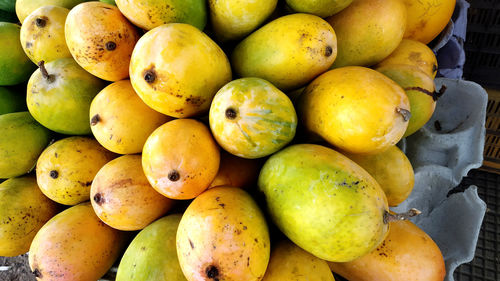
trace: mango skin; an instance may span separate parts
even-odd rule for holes
[[[336,69],[326,72],[314,80],[304,91],[300,97],[298,109],[299,115],[306,129],[320,136],[333,145],[341,149],[352,153],[375,154],[383,151],[399,142],[407,128],[408,122],[403,115],[397,112],[398,109],[410,111],[410,103],[403,89],[395,82],[376,71],[363,67],[351,66]]]
[[[17,24],[5,22],[0,22],[0,86],[15,85],[27,81],[29,77],[36,67],[25,54],[19,40],[21,27]]]
[[[129,80],[122,80],[109,85],[97,94],[94,98],[90,106],[90,116],[92,133],[100,144],[110,151],[121,154],[132,154],[141,152],[148,136],[159,126],[173,119],[156,111],[146,105],[139,97],[134,90]]]
[[[232,54],[232,65],[236,73],[242,77],[257,77],[267,80],[281,90],[285,91],[301,87],[329,68],[337,57],[337,40],[336,33],[326,21],[317,16],[306,14],[292,14],[277,19],[263,26],[251,34],[237,45]]]
[[[176,238],[177,250],[180,266],[187,279],[191,281],[209,281],[218,280],[222,281],[239,280],[257,281],[262,279],[266,270],[270,255],[270,243],[268,230],[264,216],[250,195],[241,189],[233,187],[216,187],[203,193],[193,200],[185,212],[179,225]]]
[[[93,139],[85,137],[69,137],[61,140],[54,143],[45,149],[38,159],[36,173],[37,177],[37,181],[42,192],[52,200],[65,205],[74,205],[89,200],[89,196],[92,182],[95,176],[103,165],[115,158],[115,154],[108,151]]]
[[[261,166],[261,160],[240,158],[222,150],[220,155],[220,165],[216,176],[208,188],[212,188],[218,186],[227,186],[238,187],[246,189],[253,188],[256,183]]]
[[[176,235],[179,223],[182,217],[182,214],[173,214],[157,220],[149,225],[140,232],[129,245],[122,258],[118,267],[116,281],[146,281],[150,280],[165,281],[187,281],[180,267],[177,255],[176,242]]]
[[[388,232],[388,225],[384,224],[383,217],[388,210],[387,200],[383,191],[373,177],[361,167],[341,154],[331,149],[319,145],[309,144],[296,144],[288,147],[275,154],[268,159],[261,170],[258,182],[259,190],[264,194],[270,216],[276,225],[290,240],[303,249],[317,257],[329,261],[348,261],[353,260],[371,251],[382,242]]]
[[[131,82],[136,92],[146,104],[155,110],[167,115],[178,118],[183,118],[202,114],[208,111],[213,97],[220,88],[231,80],[231,67],[225,54],[219,46],[206,35],[191,25],[179,23],[171,23],[154,28],[141,37],[133,51],[130,66],[130,76]]]
[[[351,4],[353,0],[286,0],[286,2],[293,10],[297,12],[314,14],[323,18],[331,16],[339,12],[347,7]]]
[[[16,0],[0,0],[0,9],[6,11],[11,12],[15,12],[15,6]]]
[[[7,256],[11,257],[23,254],[27,252],[35,235],[42,226],[51,218],[56,215],[59,209],[57,204],[45,197],[38,187],[35,176],[26,176],[25,177],[11,178],[0,184],[0,256]]]
[[[36,235],[30,247],[29,263],[31,268],[38,280],[65,281],[82,281],[97,280],[109,270],[123,249],[127,238],[126,233],[113,229],[102,222],[95,214],[89,202],[69,208],[55,216],[44,225]]]
[[[26,17],[27,17],[34,11],[40,7],[50,5],[62,7],[69,9],[71,9],[75,6],[83,2],[86,2],[90,0],[17,0],[16,3],[15,10],[20,22],[23,23]]]
[[[117,0],[116,4],[122,13],[135,25],[146,30],[150,30],[158,26],[168,23],[183,23],[190,24],[203,31],[207,21],[207,8],[204,0],[148,0],[144,1],[124,0]]]
[[[411,135],[417,131],[427,123],[433,115],[436,105],[436,101],[433,96],[435,93],[435,85],[433,79],[414,66],[406,65],[386,65],[375,69],[385,75],[400,85],[404,90],[409,99],[412,115],[409,121],[407,129],[403,137]]]
[[[91,133],[88,113],[92,100],[105,85],[103,81],[92,75],[79,66],[72,58],[61,58],[44,65],[49,75],[53,75],[53,81],[45,79],[39,69],[34,72],[28,81],[26,102],[30,112],[36,120],[49,129],[59,133],[73,135],[85,135]]]
[[[104,222],[115,229],[124,230],[138,230],[142,229],[166,213],[173,206],[173,201],[163,196],[152,188],[143,172],[141,162],[141,155],[124,155],[105,164],[99,171],[94,178],[90,191],[91,204],[98,217]]]
[[[403,35],[405,31],[407,18],[406,9],[402,1],[398,0],[354,0],[349,6],[340,12],[326,19],[331,24],[337,35],[338,41],[338,54],[332,68],[336,68],[346,66],[370,66],[379,62],[392,53],[397,47],[403,38]]]
[[[66,44],[64,29],[66,18],[69,12],[69,10],[65,8],[56,6],[44,6],[37,9],[26,18],[21,28],[20,39],[24,51],[33,63],[37,64],[41,61],[49,62],[61,58],[71,58],[71,54]],[[39,26],[36,24],[37,20],[43,20],[43,24]]]
[[[396,206],[403,202],[410,194],[414,186],[414,172],[411,163],[403,152],[397,147],[397,146],[393,146],[385,151],[374,155],[361,155],[345,153],[343,154],[361,166],[372,176],[373,176],[385,193],[389,206]]]
[[[42,126],[26,111],[24,112],[11,113],[0,115],[0,146],[0,173],[0,178],[10,178],[20,176],[29,172],[35,165],[39,156],[49,143],[51,138],[51,132]]]
[[[209,115],[210,127],[215,139],[227,151],[237,156],[250,159],[259,158],[269,155],[279,150],[291,141],[295,135],[298,119],[293,104],[287,96],[273,85],[265,80],[258,78],[241,78],[227,84],[217,92],[212,102]],[[227,110],[235,111],[235,116],[227,117]]]
[[[222,0],[209,0],[208,2],[210,10],[211,22],[216,36],[219,40],[224,41],[238,40],[247,35],[254,30],[266,20],[272,13],[275,10],[278,0],[246,0],[242,1]]]
[[[0,87],[0,115],[16,112],[26,111],[27,109],[25,100],[26,100],[24,93],[17,93],[14,88],[4,87]]]
[[[73,8],[68,15],[65,24],[65,35],[67,45],[73,57],[81,67],[90,73],[102,79],[110,81],[118,81],[129,77],[129,67],[131,55],[135,45],[140,36],[137,30],[122,14],[119,9],[115,6],[95,1],[80,4]]]
[[[439,248],[432,239],[422,230],[410,221],[398,221],[390,223],[390,230],[388,235],[381,245],[371,252],[358,259],[347,263],[328,263],[332,271],[339,274],[351,281],[371,281],[375,280],[394,281],[404,280],[415,281],[443,281],[446,275],[446,271],[443,257]]]

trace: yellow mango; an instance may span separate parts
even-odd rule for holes
[[[257,281],[262,279],[268,264],[270,253],[270,243],[268,230],[264,216],[250,195],[241,189],[233,187],[216,187],[205,192],[193,200],[183,215],[178,228],[176,239],[179,262],[184,274],[189,281],[212,281],[216,280],[225,281],[236,280]]]
[[[219,169],[216,176],[210,185],[209,188],[220,186],[230,186],[244,188],[250,188],[254,187],[258,177],[261,166],[260,161],[256,159],[246,159],[235,156],[223,150],[221,152]]]
[[[12,178],[0,184],[0,256],[6,256],[11,257],[23,254],[27,252],[35,235],[42,226],[58,212],[58,205],[46,197],[40,190],[36,182],[36,178],[32,176],[24,176],[26,177]]]
[[[324,18],[325,17],[331,16],[339,12],[347,7],[351,4],[353,0],[286,0],[287,5],[291,7],[294,11],[298,12],[307,13],[313,14]]]
[[[37,182],[42,192],[51,199],[59,203],[67,205],[74,205],[89,200],[90,190],[93,179],[102,166],[114,158],[115,154],[108,151],[104,148],[95,140],[85,137],[70,137],[55,142],[44,150],[38,159],[36,168]]]
[[[397,146],[391,146],[386,151],[373,155],[364,155],[345,153],[344,154],[363,168],[372,176],[375,178],[386,195],[389,206],[397,206],[407,198],[413,189],[414,183],[414,172],[411,163],[403,152]]]
[[[446,274],[445,264],[441,251],[434,241],[422,230],[410,221],[396,221],[390,223],[390,229],[388,234],[384,241],[373,251],[353,261],[344,263],[328,263],[332,271],[346,278],[350,281],[399,281],[403,280],[412,281],[443,281]]]
[[[237,40],[247,35],[254,30],[269,17],[276,7],[278,0],[242,0],[238,1],[230,0],[209,0],[208,2],[210,10],[211,22],[217,38],[223,41],[233,40]]]
[[[67,9],[71,9],[75,6],[79,4],[89,0],[15,0],[15,11],[17,15],[20,22],[23,23],[26,18],[34,11],[40,7],[49,5],[63,7]]]
[[[396,144],[401,139],[407,128],[410,117],[410,103],[404,91],[398,84],[375,70],[357,66],[349,66],[328,71],[317,78],[306,88],[300,97],[299,106],[299,117],[302,121],[306,129],[320,136],[328,142],[342,150],[354,153],[373,154],[381,152]]]
[[[437,73],[438,66],[436,57],[433,51],[426,45],[418,41],[413,40],[409,39],[403,39],[398,47],[386,58],[376,65],[376,68],[391,64],[398,65],[410,65],[418,67],[422,71],[434,79]]]
[[[129,70],[130,58],[135,45],[139,38],[139,34],[136,28],[123,16],[118,8],[112,5],[95,1],[80,4],[73,8],[68,14],[65,25],[65,32],[66,42],[73,57],[79,65],[90,73],[102,79],[110,81],[116,81],[124,79],[129,76]]]
[[[114,83],[106,87],[95,97],[90,106],[90,116],[92,133],[100,144],[107,149],[113,152],[123,154],[129,154],[140,153],[148,136],[159,126],[171,120],[172,118],[155,111],[146,105],[139,97],[134,90],[129,80],[123,80]]]
[[[317,16],[306,14],[293,14],[278,18],[255,31],[237,45],[232,54],[232,65],[239,76],[244,77],[257,77],[267,80],[280,89],[286,91],[301,87],[329,68],[335,60],[337,53],[337,38],[334,29],[324,20]]]
[[[265,275],[262,281],[333,281],[335,280],[326,261],[318,258],[300,248],[291,242],[286,240],[279,242],[275,247],[273,244],[273,249],[271,253],[270,261]]]
[[[336,68],[344,66],[369,66],[378,63],[393,52],[402,40],[405,31],[407,18],[405,6],[401,0],[354,0],[349,6],[340,12],[328,18],[327,21],[331,24],[337,35],[338,41],[338,54],[332,68]]]
[[[206,35],[191,25],[179,23],[171,23],[154,28],[141,37],[133,51],[130,66],[130,76],[131,82],[136,92],[146,104],[155,110],[167,115],[179,118],[194,116],[207,112],[213,97],[222,86],[231,80],[231,70],[228,59],[220,47]]]
[[[110,227],[103,223],[95,214],[89,202],[71,207],[60,213],[47,222],[35,236],[29,250],[29,265],[37,280],[64,281],[84,281],[97,280],[107,272],[119,256],[125,245],[126,234]]]
[[[92,183],[90,193],[91,203],[94,210],[98,217],[104,222],[115,229],[124,230],[138,230],[142,229],[166,213],[173,206],[173,200],[166,198],[152,188],[142,170],[141,159],[141,155],[125,155],[111,161],[103,166],[96,175]]]

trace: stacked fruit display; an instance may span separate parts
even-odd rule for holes
[[[173,0],[155,1],[1,0],[0,9],[6,9],[4,21],[11,20],[14,9],[21,24],[0,22],[0,178],[7,180],[0,184],[0,256],[15,256],[29,251],[30,268],[39,280],[98,280],[119,259],[117,280],[334,280],[332,271],[350,280],[444,280],[445,272],[442,254],[430,237],[406,219],[419,213],[415,208],[399,215],[388,210],[404,201],[412,191],[414,180],[412,165],[396,144],[404,137],[415,133],[431,118],[439,95],[433,83],[437,68],[436,57],[426,44],[438,35],[452,16],[454,0],[442,0],[438,6],[427,1],[397,0],[365,0],[285,1],[269,0],[235,1]]]

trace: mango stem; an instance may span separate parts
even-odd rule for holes
[[[403,220],[407,220],[410,218],[418,215],[422,212],[414,208],[413,208],[404,213],[398,214],[392,214],[386,211],[384,214],[383,218],[384,224],[391,222]]]
[[[54,75],[49,75],[46,68],[45,67],[44,62],[43,60],[39,62],[38,65],[42,74],[42,77],[48,81],[50,83],[52,83],[53,82],[55,78]]]

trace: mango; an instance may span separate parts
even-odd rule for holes
[[[11,178],[0,184],[0,256],[7,256],[11,257],[23,254],[27,252],[35,235],[42,226],[58,212],[58,205],[54,202],[45,197],[38,187],[35,176],[26,176],[25,177]]]
[[[339,12],[344,9],[351,4],[353,0],[286,0],[286,3],[296,12],[313,14],[323,18],[331,16]]]
[[[158,26],[168,23],[183,23],[190,24],[203,31],[207,21],[207,8],[204,0],[148,0],[144,1],[124,0],[116,0],[116,4],[120,10],[133,24],[145,30],[150,30]]]
[[[0,10],[2,10],[10,12],[15,12],[15,6],[16,0],[0,0]]]
[[[75,6],[83,2],[86,2],[90,0],[17,0],[16,3],[15,10],[20,22],[23,23],[26,17],[27,17],[34,11],[39,8],[43,6],[51,5],[71,9]]]
[[[374,155],[364,155],[345,153],[343,154],[355,162],[367,171],[379,184],[386,196],[389,206],[397,206],[407,198],[413,189],[414,183],[414,172],[411,163],[403,152],[396,146],[392,146],[385,151]]]
[[[340,12],[328,18],[327,21],[331,24],[337,35],[338,41],[338,54],[332,68],[336,68],[346,66],[370,66],[379,62],[392,53],[400,43],[406,28],[407,14],[406,9],[402,1],[398,0],[354,0],[349,6]]]
[[[232,65],[236,73],[242,77],[257,77],[267,80],[280,89],[286,91],[301,87],[329,68],[337,57],[337,42],[336,33],[326,21],[317,16],[306,14],[292,14],[277,19],[260,28],[242,41],[236,46],[232,54]]]
[[[66,18],[69,12],[69,10],[65,8],[56,6],[44,6],[37,9],[26,18],[21,28],[20,39],[24,51],[33,63],[37,64],[41,61],[49,62],[61,58],[71,58],[71,54],[66,44],[64,29]]]
[[[219,40],[223,41],[238,40],[250,33],[263,23],[272,13],[275,10],[278,0],[246,0],[242,1],[220,0],[209,0],[208,2],[210,10],[211,22],[216,36]]]
[[[208,128],[202,123],[193,119],[176,119],[166,123],[155,130],[148,138],[144,146],[142,157],[142,163],[144,172],[148,180],[155,190],[167,197],[174,199],[192,199],[207,189],[216,176],[220,162],[220,154],[219,149]]]
[[[58,133],[74,135],[85,135],[91,133],[89,118],[89,111],[90,105],[93,99],[105,85],[103,81],[92,75],[79,66],[72,58],[62,58],[45,64],[41,63],[40,68],[33,73],[28,82],[26,102],[29,110],[33,117],[44,126]]]
[[[237,156],[251,159],[265,157],[281,149],[294,138],[297,125],[297,116],[292,103],[286,95],[268,81],[258,78],[241,78],[227,84],[217,92],[212,102],[209,114],[210,127],[216,141],[227,151]]]
[[[163,196],[152,188],[144,174],[141,163],[141,155],[124,155],[109,162],[102,167],[96,175],[92,183],[90,191],[91,204],[97,216],[104,222],[115,229],[124,230],[140,230],[147,226],[155,220],[164,215],[173,206],[173,201]]]
[[[24,52],[19,40],[21,27],[17,24],[5,22],[0,22],[0,86],[15,85],[27,81],[35,68],[33,64]]]
[[[42,192],[52,200],[65,205],[75,205],[81,202],[88,201],[92,182],[100,168],[113,159],[116,155],[104,149],[96,140],[86,137],[69,137],[55,142],[43,151],[38,160],[36,169],[37,181]]]
[[[225,54],[219,46],[206,35],[191,25],[179,23],[171,23],[154,28],[141,37],[133,51],[130,66],[130,79],[136,92],[146,104],[155,110],[170,116],[180,118],[189,117],[202,114],[207,112],[213,97],[220,88],[231,80],[231,68]]]
[[[266,162],[261,170],[258,182],[259,190],[263,193],[271,219],[275,224],[290,240],[303,249],[321,259],[340,262],[351,261],[371,251],[381,243],[387,234],[389,227],[384,221],[384,217],[388,214],[388,205],[386,197],[376,180],[361,167],[338,152],[320,145],[308,144],[296,144],[288,147],[271,156]]]
[[[262,281],[307,281],[311,280],[320,281],[333,281],[335,280],[332,273],[329,268],[327,262],[316,257],[305,251],[287,240],[283,240],[273,247],[268,268]]]
[[[173,214],[157,220],[142,230],[129,245],[122,258],[118,267],[116,281],[147,281],[151,280],[160,281],[186,281],[179,264],[177,255],[176,244],[176,235],[179,223],[182,216],[181,214]]]
[[[27,110],[26,103],[26,99],[24,93],[17,93],[14,88],[2,87],[0,85],[0,115],[8,113],[16,112],[25,111]]]
[[[65,35],[67,45],[73,57],[82,68],[94,75],[102,79],[110,81],[118,81],[129,77],[129,68],[130,58],[135,45],[139,38],[139,34],[137,30],[121,13],[119,9],[115,6],[95,1],[80,4],[73,8],[68,15],[65,24]]]
[[[100,2],[107,3],[108,4],[115,5],[116,7],[116,3],[115,0],[100,0]]]
[[[20,176],[29,172],[35,165],[39,156],[48,144],[51,138],[51,132],[42,126],[27,112],[23,112],[11,113],[0,115],[0,149],[0,174],[0,178],[10,178]]]
[[[270,243],[268,230],[264,216],[249,194],[239,188],[231,187],[216,187],[205,192],[195,198],[186,210],[179,224],[176,239],[178,257],[181,268],[188,281],[211,280],[218,280],[222,281],[239,280],[257,281],[262,279],[266,270],[270,255]]]
[[[139,97],[134,90],[129,80],[123,80],[111,84],[98,93],[93,100],[90,106],[90,122],[92,133],[100,144],[110,151],[121,154],[132,154],[142,152],[144,144],[149,135],[159,126],[171,120],[172,118],[155,111],[146,105]]]
[[[433,79],[414,66],[404,65],[386,65],[378,68],[376,70],[390,78],[403,88],[409,100],[411,109],[412,115],[409,121],[407,129],[403,137],[406,137],[416,132],[428,122],[432,116],[435,109],[438,96],[435,90],[435,85]]]
[[[410,103],[403,89],[395,82],[376,71],[362,67],[353,66],[334,69],[323,74],[314,80],[304,91],[300,97],[298,109],[299,115],[306,129],[320,136],[333,145],[345,151],[353,153],[374,154],[383,151],[399,142],[407,129],[410,116]]]
[[[406,7],[408,16],[407,21],[407,27],[404,34],[404,38],[416,40],[426,44],[430,43],[433,39],[437,37],[442,30],[447,26],[453,14],[456,2],[456,0],[402,0]]]
[[[444,261],[442,254],[439,248],[432,239],[422,230],[410,221],[398,221],[390,223],[390,230],[385,240],[373,251],[353,261],[345,263],[329,263],[330,269],[351,281],[370,281],[374,280],[397,281],[403,280],[422,281],[443,281],[445,277],[446,273]]]
[[[97,280],[107,272],[118,257],[125,245],[127,237],[125,233],[111,228],[102,222],[95,214],[90,203],[83,203],[65,210],[48,221],[35,236],[29,250],[29,265],[37,280],[66,281],[84,281]]]
[[[390,55],[380,62],[374,67],[378,68],[387,65],[391,64],[395,64],[400,65],[400,64],[416,66],[422,71],[434,79],[437,73],[438,66],[436,57],[433,51],[426,45],[418,41],[413,40],[409,39],[403,39],[400,44]]]
[[[228,186],[244,188],[252,188],[257,180],[261,165],[261,161],[254,159],[246,159],[235,156],[223,150],[220,152],[220,165],[216,176],[208,188],[212,188],[218,186]]]

